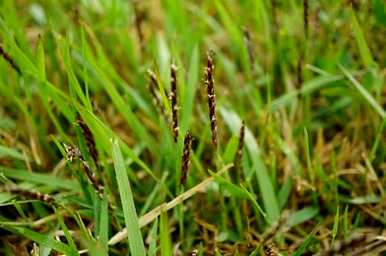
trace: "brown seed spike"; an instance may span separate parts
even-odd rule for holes
[[[95,141],[93,135],[91,131],[87,125],[81,118],[79,115],[77,118],[77,123],[80,127],[86,140],[86,145],[87,143],[88,150],[96,166],[97,164],[98,166],[98,153],[96,149]]]
[[[87,178],[89,182],[94,188],[97,194],[101,197],[103,196],[103,192],[104,188],[103,185],[95,174],[91,169],[89,165],[85,160],[80,151],[79,148],[70,146],[68,145],[64,145],[65,147],[66,152],[68,161],[72,162],[75,159],[79,159],[81,163],[83,171]]]
[[[135,17],[135,25],[137,32],[141,49],[144,47],[144,35],[142,27],[142,24],[145,18],[145,14],[144,10],[141,10],[139,4],[140,1],[133,1],[133,6]]]
[[[303,53],[300,57],[300,58],[297,63],[297,88],[300,88],[303,83]]]
[[[172,110],[172,126],[174,142],[177,142],[179,130],[178,121],[178,112],[177,93],[177,68],[173,63],[171,66],[171,87],[170,98]]]
[[[241,164],[242,157],[244,144],[245,130],[245,123],[243,120],[240,128],[239,137],[239,141],[237,150],[236,154],[235,163],[236,169],[239,169]]]
[[[94,187],[94,189],[98,195],[102,198],[103,194],[103,190],[104,188],[103,186],[95,174],[91,169],[87,162],[82,158],[80,158],[83,170],[85,174],[88,179],[89,183]]]
[[[26,199],[32,199],[44,202],[50,204],[54,203],[54,201],[55,201],[53,197],[47,194],[44,194],[39,192],[27,190],[16,186],[13,186],[6,189],[5,190],[10,193],[14,194]]]
[[[157,93],[157,91],[159,88],[159,87],[156,75],[155,74],[152,70],[148,69],[147,72],[150,79],[150,82],[148,88],[153,99],[153,103],[157,109],[158,109],[162,116],[164,116],[164,117],[166,121],[168,120],[165,109],[163,105],[160,97]]]
[[[184,139],[184,143],[182,159],[181,172],[180,184],[183,185],[185,185],[187,178],[187,174],[189,169],[190,161],[190,150],[192,141],[192,137],[189,132],[187,132]]]
[[[309,8],[308,4],[308,0],[303,0],[303,15],[304,29],[305,37],[308,38],[308,24],[309,19],[308,8]]]
[[[253,44],[251,40],[251,36],[250,31],[246,28],[243,29],[245,45],[247,49],[248,53],[249,62],[252,68],[253,71],[254,67],[254,59]]]
[[[17,71],[18,74],[21,75],[21,71],[19,67],[14,61],[8,53],[6,52],[5,51],[1,45],[0,46],[0,54],[9,64],[15,71]]]
[[[209,52],[207,54],[207,65],[204,71],[205,79],[205,85],[207,89],[208,104],[209,112],[209,117],[211,125],[212,139],[212,143],[215,148],[217,148],[217,129],[216,108],[216,102],[214,88],[214,65],[213,61],[212,54],[213,53]]]
[[[70,162],[72,162],[74,159],[82,157],[81,156],[81,154],[79,148],[70,146],[71,145],[64,144],[64,146],[66,154],[67,160]]]

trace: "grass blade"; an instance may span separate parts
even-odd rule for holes
[[[343,72],[344,74],[355,87],[364,98],[374,109],[383,119],[384,117],[385,119],[386,115],[385,111],[373,97],[354,77],[347,69],[342,66],[340,66],[340,68]]]
[[[139,225],[138,218],[136,211],[132,193],[129,182],[128,177],[123,158],[119,145],[117,140],[112,142],[112,154],[118,187],[122,205],[126,227],[131,232],[128,232],[128,238],[130,250],[132,255],[137,256],[146,255],[145,249]]]

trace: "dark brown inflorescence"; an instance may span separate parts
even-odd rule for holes
[[[300,58],[297,63],[297,88],[300,88],[303,82],[303,53],[300,57]]]
[[[308,0],[303,0],[303,17],[304,29],[305,37],[308,38],[308,34],[309,18],[309,14],[308,10],[309,6]]]
[[[250,31],[246,28],[245,27],[243,31],[244,33],[244,37],[246,48],[247,48],[249,61],[253,72],[254,70],[254,60],[253,45],[251,39]]]
[[[80,127],[85,138],[88,150],[96,166],[98,165],[98,153],[96,147],[95,141],[93,135],[91,131],[85,122],[78,116],[77,119],[77,123]]]
[[[168,120],[164,106],[162,103],[162,101],[158,93],[157,94],[157,90],[159,90],[159,87],[157,78],[155,74],[152,70],[148,69],[147,72],[150,79],[150,82],[148,88],[152,97],[153,101],[153,103],[158,110],[165,119],[166,122]]]
[[[239,139],[237,151],[236,153],[235,164],[236,169],[240,169],[242,158],[243,150],[244,146],[245,128],[245,123],[243,120],[242,122],[239,133]]]
[[[190,152],[192,140],[192,137],[188,131],[184,139],[184,143],[182,159],[181,170],[181,174],[180,183],[181,185],[185,185],[189,168],[190,162]]]
[[[144,33],[142,28],[142,24],[144,20],[146,15],[144,10],[140,8],[139,3],[141,2],[136,0],[134,1],[133,2],[133,8],[135,16],[135,21],[134,19],[136,29],[138,36],[139,42],[142,49],[144,46]]]
[[[215,148],[217,148],[218,141],[217,138],[217,129],[216,108],[216,102],[214,88],[214,65],[212,55],[214,55],[210,52],[208,52],[207,55],[207,66],[206,66],[204,71],[205,79],[205,85],[207,89],[208,104],[209,112],[209,117],[211,126],[212,138],[212,143]]]
[[[65,145],[65,148],[67,156],[68,161],[72,162],[76,158],[80,160],[84,173],[86,176],[89,182],[94,188],[94,189],[99,196],[102,197],[104,188],[102,184],[98,178],[92,170],[87,162],[83,157],[81,154],[80,150],[76,147],[68,146],[70,145]]]
[[[11,186],[7,188],[4,190],[12,194],[14,194],[26,199],[31,199],[41,201],[50,204],[54,203],[54,201],[55,201],[53,197],[47,194],[45,194],[35,191],[33,191],[21,188],[17,186]]]
[[[6,52],[5,51],[1,45],[0,46],[0,54],[9,64],[20,76],[21,72],[21,71],[19,67],[14,61],[8,53]]]
[[[177,142],[179,132],[178,119],[178,112],[177,93],[177,68],[173,63],[171,66],[171,88],[170,97],[172,112],[172,128],[174,141]]]
[[[97,176],[96,177],[95,172],[93,172],[87,162],[82,158],[80,158],[83,170],[87,177],[89,182],[94,188],[98,195],[101,197],[103,196],[103,190],[104,188]]]

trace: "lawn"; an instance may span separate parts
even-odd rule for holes
[[[386,3],[381,0],[298,0],[294,1],[272,0],[81,0],[0,0],[0,255],[161,255],[385,255],[386,251],[386,38]]]

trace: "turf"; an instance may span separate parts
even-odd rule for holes
[[[85,1],[1,0],[0,8],[0,255],[7,255],[273,255],[382,255],[386,250],[386,111],[385,63],[386,5],[382,0],[323,1],[309,0],[296,1],[158,0],[145,1],[101,0]]]

